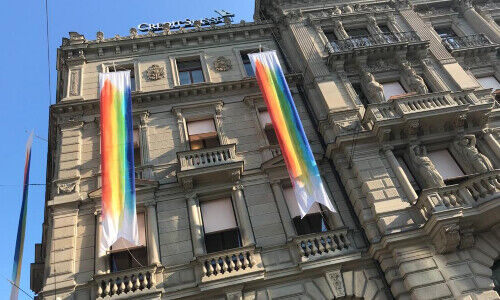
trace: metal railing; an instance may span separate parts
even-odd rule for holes
[[[332,41],[326,45],[327,49],[329,53],[339,53],[351,51],[355,49],[362,48],[374,47],[378,46],[395,44],[399,43],[414,42],[419,42],[421,41],[417,34],[413,30],[408,32],[388,33],[382,33],[371,35],[348,38],[349,39]]]
[[[481,34],[477,34],[459,37],[456,36],[452,37],[446,37],[442,39],[443,43],[448,50],[451,51],[467,49],[479,47],[490,46],[496,45],[490,41],[484,34],[480,33]]]

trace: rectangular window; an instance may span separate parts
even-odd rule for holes
[[[187,122],[187,126],[189,138],[190,146],[191,150],[210,148],[216,147],[220,145],[214,121],[213,119],[208,119],[204,120]]]
[[[249,77],[255,77],[255,74],[250,61],[248,54],[254,52],[259,52],[255,50],[248,50],[246,51],[241,51],[240,53],[244,67],[246,74]]]
[[[140,143],[139,128],[138,130],[137,128],[133,130],[133,137],[134,157],[134,164],[136,167],[141,165],[142,164],[141,157],[141,150]]]
[[[394,82],[390,82],[384,83],[382,84],[385,97],[386,100],[388,100],[392,97],[399,96],[406,94],[406,91],[400,83],[401,82],[396,81]]]
[[[380,25],[378,26],[382,33],[391,33],[391,32],[390,28],[386,25]]]
[[[500,82],[493,76],[486,76],[484,77],[478,77],[477,80],[483,88],[491,88],[493,92],[496,92],[498,90],[500,90]]]
[[[451,27],[436,27],[435,30],[441,38],[450,38],[457,37],[457,35]]]
[[[264,110],[259,112],[259,120],[262,127],[263,128],[267,138],[269,145],[278,145],[279,143],[268,111]]]
[[[108,66],[108,72],[112,72],[125,71],[129,70],[130,71],[131,81],[131,91],[135,91],[136,89],[135,77],[134,66],[133,64],[128,64],[126,65],[122,65]]]
[[[185,60],[177,60],[177,66],[179,77],[179,81],[181,85],[184,85],[204,82],[205,81],[202,68],[200,59],[198,57],[197,59]]]
[[[409,181],[412,187],[417,194],[419,193],[421,189],[407,165],[403,157],[399,156],[398,155],[397,160],[398,162]]]
[[[235,217],[232,202],[230,198],[224,198],[220,199],[201,202],[200,205],[205,235],[205,244],[207,253],[215,252],[240,247],[241,243],[238,226]]]
[[[137,213],[137,220],[139,235],[139,246],[135,246],[127,240],[120,238],[111,246],[109,258],[110,260],[110,265],[112,272],[116,272],[147,265],[147,253],[146,242],[145,213]]]
[[[350,37],[353,44],[358,47],[370,46],[371,42],[369,38],[370,34],[368,30],[365,28],[357,28],[355,29],[346,29],[346,31],[349,36]]]
[[[329,42],[332,42],[337,40],[337,38],[334,32],[335,31],[324,31],[324,33],[327,38]]]
[[[445,181],[447,180],[456,178],[464,176],[464,173],[459,166],[451,154],[446,148],[442,150],[432,151],[428,153],[428,157],[432,162],[437,170]]]
[[[362,104],[363,104],[364,107],[367,107],[369,103],[368,104],[368,100],[363,91],[362,87],[360,83],[352,83],[352,86]]]
[[[291,216],[298,235],[302,235],[306,234],[323,232],[329,230],[328,225],[323,215],[319,204],[315,202],[305,217],[301,219],[300,212],[294,192],[292,187],[283,188],[284,197],[287,203],[288,209]]]

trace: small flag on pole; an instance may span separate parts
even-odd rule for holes
[[[99,254],[103,255],[120,238],[127,240],[135,245],[139,245],[139,240],[136,211],[135,177],[134,162],[131,89],[130,71],[99,73],[101,121],[101,156],[102,178],[102,234],[100,245]]]
[[[31,150],[33,138],[33,130],[29,137],[26,145],[25,166],[24,170],[23,189],[22,204],[20,214],[15,250],[11,283],[12,285],[10,300],[17,300],[19,291],[21,270],[23,253],[25,234],[26,225],[28,192],[29,182],[29,176],[31,156]]]
[[[256,75],[256,77],[274,127],[283,156],[293,187],[294,193],[296,197],[302,218],[307,214],[312,205],[317,202],[327,207],[330,211],[334,212],[335,210],[327,194],[321,178],[317,165],[306,136],[282,69],[275,51],[268,51],[259,53],[248,54]]]

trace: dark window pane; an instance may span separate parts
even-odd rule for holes
[[[135,91],[136,89],[135,78],[133,77],[131,77],[131,91]]]
[[[367,36],[369,35],[369,31],[365,28],[359,28],[355,29],[347,29],[346,31],[351,38],[354,37],[358,37]]]
[[[250,62],[246,63],[244,63],[244,67],[246,72],[246,75],[250,77],[254,77],[255,75],[254,71]]]
[[[215,137],[211,138],[203,139],[205,148],[212,148],[220,146],[220,145],[219,141],[217,137]]]
[[[220,251],[241,247],[241,243],[240,238],[239,231],[236,227],[235,229],[221,232],[206,234],[205,237],[205,244],[207,253],[217,252]]]
[[[353,83],[352,86],[354,90],[358,96],[359,99],[363,105],[363,106],[367,107],[368,103],[368,100],[365,95],[363,91],[362,87],[360,83]]]
[[[267,138],[270,145],[277,145],[279,144],[278,139],[275,132],[274,128],[271,126],[267,126],[265,129],[265,133]]]
[[[457,36],[456,34],[451,27],[442,27],[440,28],[435,28],[435,30],[441,38],[451,37],[455,37]]]
[[[328,32],[324,32],[324,33],[328,40],[329,41],[331,42],[337,40],[337,38],[334,32],[332,31],[326,31]]]
[[[391,31],[388,26],[384,25],[379,25],[380,30],[384,33],[391,33]]]
[[[197,60],[178,61],[177,64],[177,66],[179,71],[185,71],[195,69],[201,69],[201,63],[199,59],[195,59]]]
[[[134,163],[136,167],[141,165],[141,154],[140,147],[136,147],[135,149],[134,147]]]
[[[128,251],[124,251],[113,253],[109,254],[111,271],[116,272],[129,269],[147,265],[147,249],[144,247],[136,249],[132,249]]]
[[[321,213],[317,213],[313,214],[309,214],[302,218],[298,217],[292,218],[298,235],[303,235],[312,233],[316,233],[323,232],[329,230],[328,226],[326,222]]]
[[[192,79],[192,83],[197,83],[204,82],[204,78],[202,70],[201,69],[199,70],[192,70],[191,73]]]
[[[492,267],[492,277],[494,285],[494,290],[500,293],[500,261],[496,261]]]
[[[191,82],[190,76],[189,72],[179,72],[179,76],[180,84],[182,85],[186,84],[190,84]]]

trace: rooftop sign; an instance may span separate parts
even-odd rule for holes
[[[177,29],[183,28],[187,28],[199,26],[200,27],[214,25],[224,23],[226,19],[230,21],[235,15],[224,10],[214,10],[220,16],[216,17],[205,18],[200,20],[193,20],[189,19],[160,23],[152,24],[146,23],[142,23],[137,26],[138,30],[144,32],[153,31],[153,32],[157,31]]]

